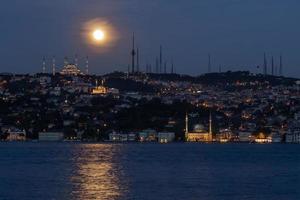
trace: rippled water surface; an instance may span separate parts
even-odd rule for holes
[[[169,200],[234,200],[249,199],[300,200],[300,145],[265,145],[231,144],[222,145],[218,144],[170,144],[166,145],[152,144],[92,144],[70,143],[0,143],[0,199],[89,199],[112,200],[119,199],[154,200],[158,199]]]

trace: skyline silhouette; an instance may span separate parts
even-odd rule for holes
[[[298,9],[300,2],[289,0],[284,2],[277,0],[261,0],[249,1],[227,0],[201,1],[191,0],[183,2],[179,0],[165,1],[160,0],[152,1],[129,0],[125,1],[91,1],[87,2],[78,0],[66,1],[55,0],[51,1],[15,1],[3,0],[0,10],[1,31],[0,38],[1,72],[28,73],[37,73],[42,71],[42,61],[45,56],[47,60],[47,68],[51,70],[51,60],[54,55],[58,69],[62,68],[64,56],[72,57],[78,54],[80,67],[84,69],[84,57],[89,56],[89,70],[91,74],[102,74],[117,70],[126,71],[131,62],[132,35],[134,31],[136,45],[139,49],[139,69],[146,71],[146,65],[151,65],[154,72],[158,57],[160,67],[171,70],[171,62],[176,68],[176,72],[192,75],[206,73],[208,69],[208,53],[211,57],[211,72],[233,70],[246,70],[263,73],[264,69],[264,53],[266,53],[269,73],[271,73],[272,56],[274,60],[273,70],[279,70],[281,54],[283,58],[283,72],[284,76],[298,77],[300,60],[298,53],[298,46],[300,29],[297,25],[297,20],[300,16]],[[87,43],[82,36],[84,24],[96,18],[107,22],[118,32],[118,38],[112,45],[95,47]],[[163,48],[163,61],[160,60],[160,44]]]

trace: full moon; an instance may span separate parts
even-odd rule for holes
[[[102,41],[104,39],[105,35],[103,31],[98,29],[99,30],[95,30],[93,33],[93,36],[95,40],[100,41]]]
[[[93,50],[98,52],[102,52],[106,51],[111,50],[112,47],[115,46],[119,38],[119,34],[113,25],[104,19],[100,18],[96,18],[88,21],[84,23],[82,27],[81,34],[87,45]]]

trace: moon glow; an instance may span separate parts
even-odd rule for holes
[[[102,30],[98,29],[94,31],[93,34],[94,39],[98,41],[104,40],[105,36],[105,34]]]

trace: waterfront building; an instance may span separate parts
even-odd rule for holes
[[[272,133],[270,135],[272,142],[273,143],[278,143],[282,142],[282,134],[281,136],[280,132],[276,131],[272,131]]]
[[[268,136],[265,134],[261,132],[261,133],[258,134],[255,139],[254,138],[255,143],[271,143],[272,141],[272,137]]]
[[[39,141],[62,141],[64,139],[64,135],[63,132],[39,132],[38,137]]]
[[[136,140],[136,134],[132,133],[129,133],[127,137],[128,137],[128,141],[131,142],[137,141]]]
[[[242,142],[250,142],[252,138],[252,132],[250,131],[244,130],[240,130],[239,133],[239,141]]]
[[[300,131],[296,131],[288,130],[286,134],[286,143],[300,143]]]
[[[173,132],[159,132],[158,135],[158,142],[161,143],[168,143],[174,141],[175,137],[175,133]]]
[[[286,142],[289,143],[300,143],[300,121],[296,120],[298,121],[293,121],[289,124],[289,128],[286,134]]]
[[[210,112],[209,121],[209,131],[205,130],[204,126],[200,124],[195,126],[193,131],[189,131],[189,123],[188,114],[186,114],[185,125],[185,137],[187,142],[211,142],[213,141],[212,132],[212,121],[211,114]]]
[[[155,130],[151,129],[147,129],[145,130],[144,130],[138,133],[138,137],[139,141],[143,142],[147,141],[149,142],[153,141],[157,141],[157,132]]]
[[[138,136],[140,142],[144,142],[148,140],[148,133],[143,131],[144,132],[140,132],[139,131]]]
[[[109,132],[109,141],[114,142],[124,142],[128,141],[128,136],[127,134],[123,134],[115,132],[111,132],[110,134]]]
[[[21,130],[16,128],[11,128],[13,129],[9,129],[7,133],[8,133],[7,140],[8,141],[25,141],[26,139],[26,134],[25,130]]]
[[[231,130],[229,129],[221,129],[220,128],[219,133],[216,134],[216,141],[218,142],[225,143],[231,141],[231,140],[233,136],[233,134]]]
[[[120,136],[119,137],[121,142],[127,142],[128,140],[128,135],[126,134],[120,134]]]

